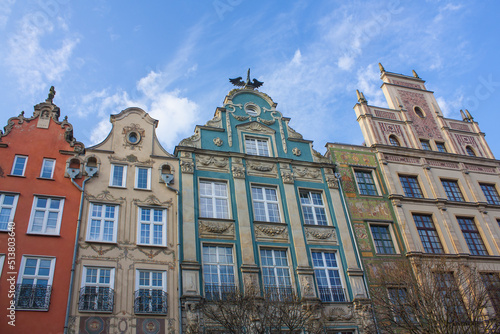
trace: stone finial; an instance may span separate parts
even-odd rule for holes
[[[414,69],[413,71],[412,69],[413,76],[416,78],[420,78]]]
[[[473,118],[470,113],[466,108],[465,111],[465,112],[470,122],[471,121],[472,123],[473,119]]]
[[[466,115],[465,114],[462,109],[460,111],[462,118],[463,121],[467,121],[468,120]]]
[[[381,74],[382,73],[386,72],[385,71],[385,70],[382,64],[380,62],[378,63]]]
[[[363,93],[358,90],[356,90],[357,98],[358,98],[358,102],[363,103],[367,103],[367,100],[365,98]]]
[[[54,86],[51,86],[49,91],[48,98],[47,97],[46,102],[48,102],[52,103],[53,101],[54,95],[55,97],[56,92],[54,88]]]

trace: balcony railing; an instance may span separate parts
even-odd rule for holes
[[[47,285],[17,284],[16,287],[15,297],[16,305],[16,309],[48,310],[50,301],[51,290],[51,286]]]
[[[292,300],[294,297],[294,292],[292,288],[293,287],[287,286],[283,287],[269,286],[265,286],[265,298],[270,300],[277,301],[277,300],[282,301]]]
[[[158,289],[140,289],[135,291],[134,306],[134,312],[137,314],[167,314],[167,293],[162,290]]]
[[[235,297],[236,293],[237,293],[237,289],[235,285],[231,285],[205,284],[205,299],[209,301],[223,300],[227,300]]]
[[[322,302],[345,302],[346,300],[345,288],[336,288],[318,287],[319,295],[320,293],[320,298]]]
[[[103,287],[87,286],[80,289],[79,306],[79,310],[82,311],[107,312],[112,312],[113,308],[114,300],[114,290],[107,287]]]

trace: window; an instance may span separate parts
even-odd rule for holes
[[[258,186],[252,186],[252,195],[254,211],[254,219],[257,221],[276,222],[280,222],[280,216],[277,193],[275,188],[264,187]]]
[[[13,166],[11,171],[11,175],[22,176],[24,176],[26,165],[28,157],[26,156],[16,155],[14,161]]]
[[[199,182],[200,200],[200,216],[207,218],[214,218],[229,219],[228,200],[227,182],[220,182],[206,181],[204,180]]]
[[[0,254],[0,278],[2,273],[4,261],[5,260],[5,256],[4,254]]]
[[[499,273],[481,273],[482,280],[488,292],[489,297],[492,304],[497,315],[500,315],[500,280]]]
[[[345,302],[346,298],[345,293],[340,276],[340,269],[336,257],[336,253],[320,252],[312,252],[312,257],[317,286],[321,301],[326,302]]]
[[[14,217],[18,198],[18,195],[11,194],[5,193],[0,193],[0,231],[9,231],[9,222],[13,222]]]
[[[166,271],[136,270],[136,288],[134,302],[134,312],[137,314],[167,314]]]
[[[355,175],[360,195],[370,195],[374,196],[378,195],[378,194],[374,180],[371,171],[355,171]]]
[[[464,236],[467,244],[472,255],[488,255],[488,253],[483,242],[473,218],[457,217],[457,220]]]
[[[126,185],[126,178],[127,166],[121,165],[111,165],[110,186],[123,187],[127,186]]]
[[[392,135],[390,135],[389,138],[390,144],[393,146],[400,146],[400,144],[396,136]]]
[[[47,197],[35,196],[28,230],[29,233],[51,234],[55,235],[59,234],[61,221],[63,212],[64,199]]]
[[[472,156],[476,156],[475,151],[473,150],[471,146],[467,146],[466,149],[466,151],[467,155]]]
[[[90,203],[89,216],[89,221],[87,237],[87,241],[116,242],[116,235],[118,216],[118,206],[116,205],[94,203]]]
[[[447,150],[445,144],[441,142],[436,142],[436,146],[439,152],[446,153],[447,153]]]
[[[436,281],[437,288],[441,296],[441,300],[446,311],[448,316],[448,321],[453,322],[461,322],[467,320],[467,315],[464,303],[454,277],[453,272],[443,272],[439,273],[434,273]]]
[[[292,290],[289,266],[286,252],[285,250],[267,249],[261,249],[260,252],[262,265],[261,267],[265,292],[271,299],[276,299],[281,300],[289,298],[292,294]]]
[[[141,207],[139,210],[139,237],[138,244],[151,245],[166,246],[166,209],[146,208]]]
[[[494,184],[482,184],[481,182],[480,186],[485,196],[487,201],[489,204],[500,205],[500,198],[498,193]]]
[[[260,138],[246,137],[245,139],[245,143],[246,153],[252,155],[264,156],[269,157],[270,155],[268,141],[267,139]]]
[[[79,310],[82,311],[105,312],[112,312],[114,301],[114,268],[90,267],[84,266],[82,282],[82,286],[80,290],[79,303]]]
[[[224,300],[227,296],[236,292],[234,268],[234,263],[232,247],[224,246],[219,246],[203,245],[203,273],[205,292],[205,298],[208,300]]]
[[[440,240],[430,215],[413,214],[413,218],[415,222],[422,244],[426,253],[435,253],[439,254],[444,253]]]
[[[370,226],[375,247],[378,254],[395,254],[396,252],[392,239],[390,230],[390,226],[386,225],[372,225]]]
[[[16,309],[37,310],[48,310],[50,301],[51,290],[54,272],[55,262],[55,258],[39,257],[27,257],[23,256],[22,258],[20,270],[21,275],[19,276],[15,296],[15,301]]]
[[[423,111],[420,107],[416,106],[415,105],[414,110],[417,116],[421,117],[419,118],[424,118],[425,116]]]
[[[390,287],[392,288],[388,288],[388,292],[389,300],[391,304],[391,310],[394,315],[394,320],[397,322],[406,321],[410,320],[411,322],[415,321],[415,317],[413,316],[413,312],[408,302],[408,294],[406,288]]]
[[[399,177],[406,197],[420,198],[424,198],[416,176],[412,176],[400,175]]]
[[[458,201],[463,202],[464,198],[461,192],[457,181],[451,180],[442,180],[442,184],[443,186],[447,196],[450,201]]]
[[[304,217],[304,224],[321,225],[326,225],[328,223],[322,198],[322,194],[320,192],[306,191],[300,191],[300,200],[303,213]]]
[[[53,177],[55,162],[55,160],[53,159],[43,159],[42,168],[40,174],[40,178],[43,178],[52,179]]]
[[[151,168],[136,167],[135,182],[135,188],[140,189],[151,189]]]
[[[424,150],[432,151],[431,150],[430,144],[428,140],[420,140],[423,151]]]

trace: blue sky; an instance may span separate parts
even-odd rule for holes
[[[159,120],[158,135],[165,148],[171,153],[180,140],[191,135],[196,124],[203,124],[210,119],[232,86],[227,79],[245,75],[250,66],[253,77],[265,83],[260,89],[271,96],[284,116],[291,117],[291,126],[315,143],[315,148],[324,154],[326,141],[361,144],[363,139],[352,108],[357,101],[355,91],[360,88],[371,105],[386,106],[380,87],[378,61],[389,71],[411,75],[412,68],[425,80],[428,89],[433,91],[446,117],[460,118],[459,110],[467,108],[481,127],[495,156],[500,159],[499,105],[500,87],[500,41],[500,1],[320,1],[178,0],[141,2],[94,0],[81,1],[55,0],[32,1],[0,0],[0,100],[0,126],[5,126],[9,117],[16,116],[23,110],[30,116],[34,106],[46,98],[50,86],[54,85],[57,93],[54,101],[74,126],[75,137],[89,146],[102,140],[110,130],[109,116],[131,106],[139,106]]]

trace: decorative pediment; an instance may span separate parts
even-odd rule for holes
[[[239,130],[257,133],[262,134],[266,134],[273,135],[275,134],[275,130],[263,124],[253,121],[255,122],[251,122],[242,124],[236,126]]]
[[[112,195],[110,191],[104,189],[101,193],[95,196],[90,194],[86,194],[85,196],[87,200],[92,201],[97,201],[116,202],[121,202],[125,201],[125,197],[120,197],[116,198]]]
[[[172,199],[163,202],[158,199],[155,195],[152,194],[145,199],[146,200],[135,199],[134,198],[132,202],[138,205],[158,206],[165,207],[169,208],[172,204],[173,203]]]

